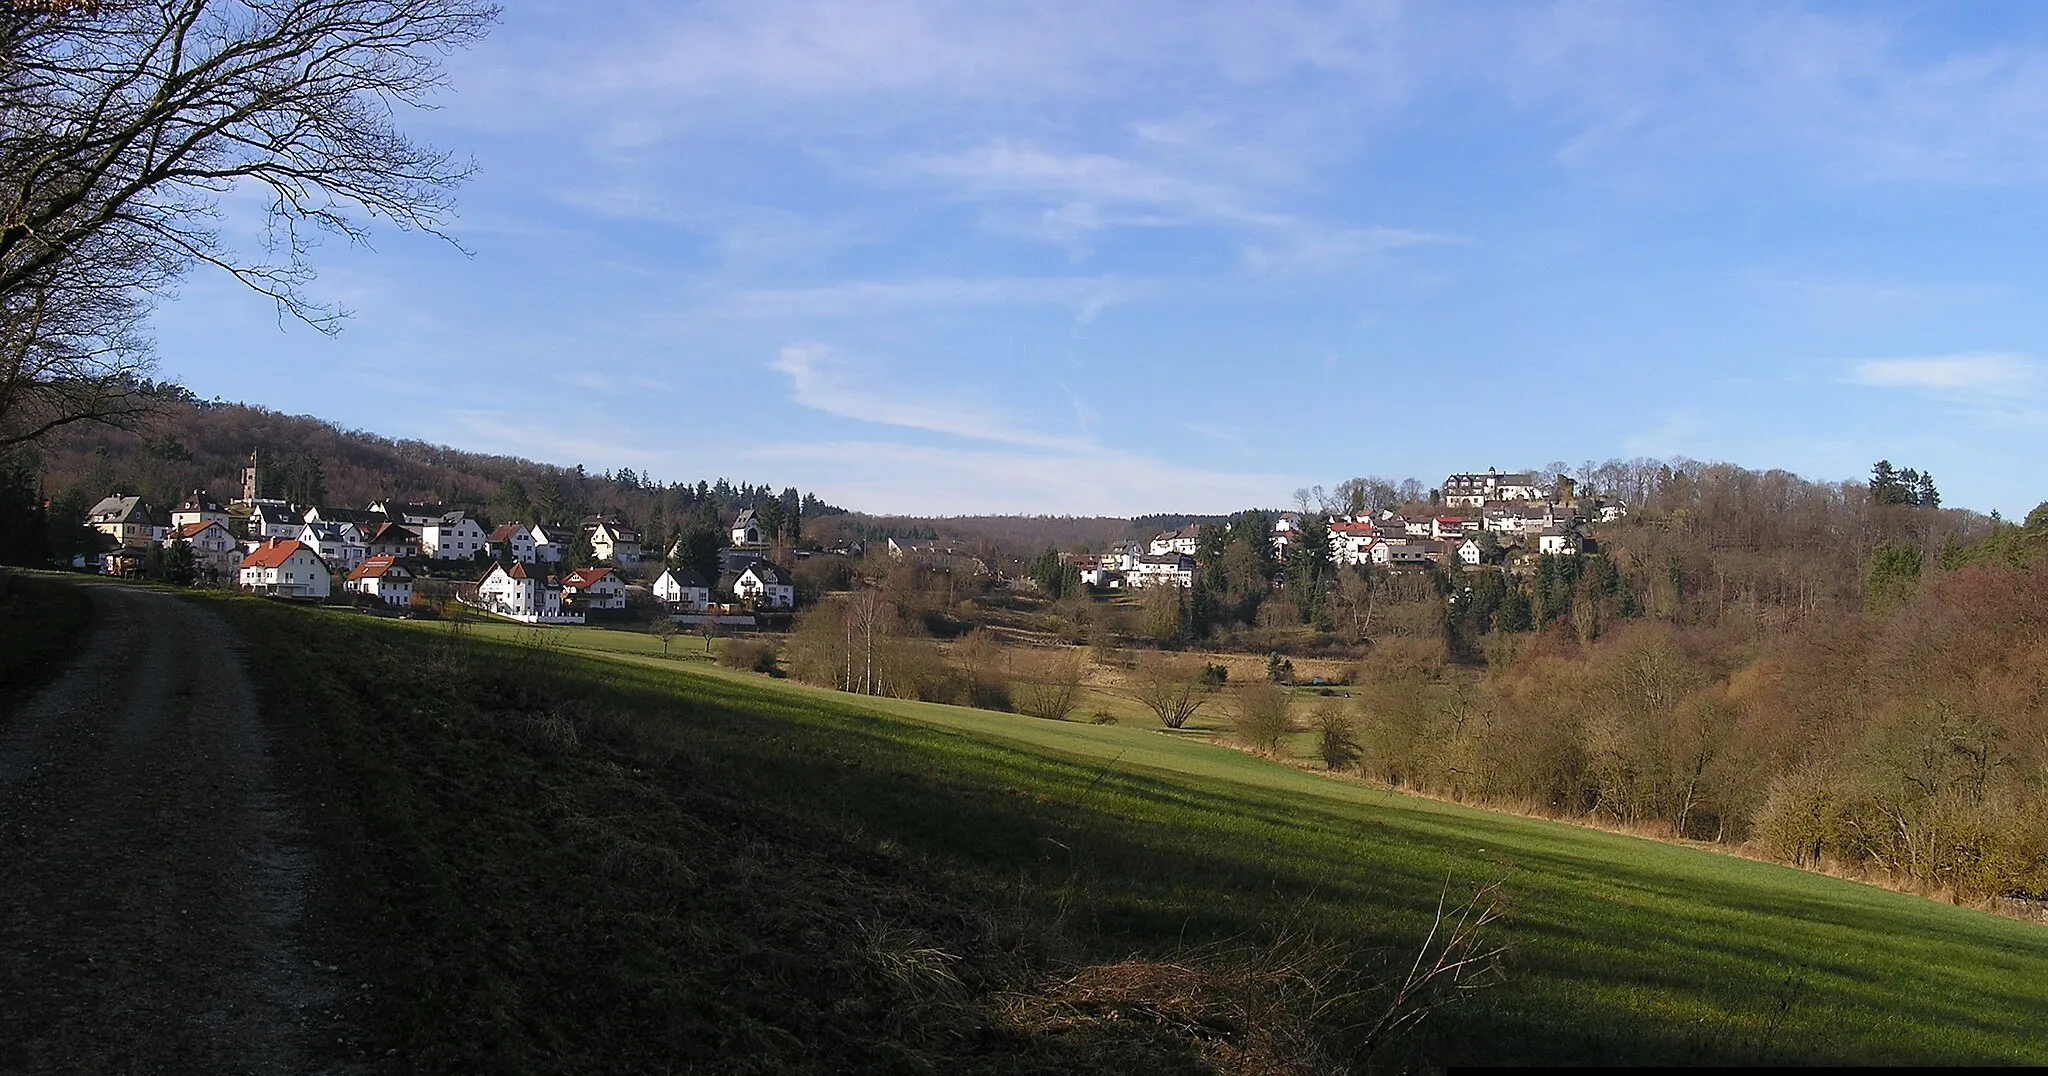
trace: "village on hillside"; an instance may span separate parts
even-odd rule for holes
[[[391,610],[410,610],[422,588],[436,584],[450,600],[482,613],[533,624],[576,624],[627,609],[629,593],[682,623],[753,626],[759,613],[787,614],[799,604],[791,563],[815,556],[859,557],[866,551],[859,542],[812,550],[789,549],[748,507],[731,519],[712,574],[687,565],[681,541],[666,550],[647,550],[630,520],[595,514],[572,525],[513,521],[491,524],[447,505],[375,501],[358,508],[292,504],[265,494],[261,463],[252,452],[238,498],[223,506],[198,489],[165,514],[138,497],[115,492],[93,505],[84,523],[110,546],[97,565],[106,575],[177,577],[283,598],[348,601]],[[1623,518],[1623,502],[1576,496],[1568,477],[1548,485],[1533,474],[1491,471],[1451,474],[1424,511],[1385,509],[1338,514],[1275,513],[1269,518],[1272,553],[1282,559],[1314,529],[1324,533],[1331,563],[1400,571],[1494,569],[1519,574],[1529,571],[1538,555],[1573,556],[1591,547],[1590,524]],[[1060,553],[1084,586],[1101,592],[1196,585],[1204,526],[1193,524],[1094,553]],[[877,552],[974,576],[1002,576],[987,556],[935,538],[888,537]]]

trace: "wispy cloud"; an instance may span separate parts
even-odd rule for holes
[[[880,385],[873,374],[858,371],[853,364],[825,344],[809,343],[784,347],[769,367],[790,377],[795,404],[821,412],[868,423],[943,434],[964,439],[1033,448],[1074,451],[1090,445],[1086,439],[1046,435],[1030,429],[1014,415],[965,394],[949,395],[922,389]]]
[[[999,450],[955,450],[872,441],[778,443],[753,450],[754,459],[815,470],[832,497],[871,511],[958,514],[997,513],[1055,513],[1089,515],[1127,515],[1166,511],[1221,512],[1278,500],[1281,491],[1300,483],[1286,476],[1212,471],[1093,445],[1055,453],[1023,453]]]
[[[862,316],[914,310],[985,306],[1045,306],[1072,307],[1078,321],[1089,322],[1104,308],[1134,299],[1149,290],[1147,283],[1110,277],[976,278],[946,277],[894,282],[865,281],[806,288],[748,290],[718,297],[711,305],[713,312],[739,317],[776,319],[793,317]]]
[[[2028,388],[2039,375],[2039,364],[2020,356],[2008,353],[1972,353],[1932,357],[1871,360],[1855,364],[1851,380],[1868,386],[1979,394],[2007,394]]]

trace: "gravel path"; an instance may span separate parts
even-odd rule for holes
[[[100,582],[89,586],[96,622],[61,678],[0,714],[0,1073],[283,1073],[352,1071],[356,1046],[348,1000],[357,993],[331,927],[305,805],[297,799],[282,735],[257,702],[235,634],[215,614],[164,593]]]

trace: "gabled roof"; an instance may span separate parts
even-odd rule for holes
[[[226,528],[218,521],[209,520],[201,522],[184,524],[173,530],[168,536],[169,540],[190,540],[208,528],[220,528],[225,534]]]
[[[296,553],[304,551],[318,559],[318,553],[295,539],[269,539],[248,554],[240,564],[240,568],[276,568],[281,566]]]
[[[352,580],[367,578],[378,578],[394,572],[398,578],[409,577],[410,573],[396,563],[396,559],[388,555],[381,555],[368,558],[358,565],[348,574],[347,579]]]
[[[788,586],[794,586],[793,579],[778,566],[766,561],[756,561],[749,565],[739,573],[742,577],[748,574],[754,575],[756,579],[765,584]]]
[[[685,567],[667,569],[663,574],[677,585],[684,588],[707,589],[709,585],[701,574],[690,568]]]
[[[528,572],[523,562],[514,561],[509,564],[494,564],[493,568],[484,576],[482,581],[486,581],[493,576],[501,573],[510,578],[520,580],[544,578]]]
[[[378,527],[369,540],[370,544],[388,544],[396,542],[416,545],[419,541],[419,535],[408,526],[395,522],[387,522]]]
[[[615,543],[637,543],[639,537],[633,530],[615,521],[607,520],[600,520],[593,530],[602,530],[610,536],[610,540]]]
[[[226,513],[221,505],[215,502],[202,490],[194,490],[186,499],[179,504],[175,510],[179,512],[191,512],[198,511],[218,513]]]
[[[569,573],[563,580],[563,588],[586,589],[613,573],[607,568],[582,568]]]
[[[145,524],[149,522],[147,508],[139,496],[124,496],[118,494],[101,499],[89,512],[89,522],[94,523],[130,523]]]
[[[261,519],[265,525],[276,524],[303,524],[303,519],[292,514],[286,507],[279,505],[258,504],[252,506],[252,517]]]
[[[521,531],[527,531],[530,539],[532,532],[521,524],[513,523],[499,526],[489,533],[486,540],[492,543],[509,542],[514,538],[515,534]]]

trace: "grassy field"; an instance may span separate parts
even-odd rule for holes
[[[1323,1070],[1358,1047],[1349,1023],[1384,1006],[1383,990],[1316,1014],[1272,967],[1319,967],[1321,999],[1405,967],[1444,893],[1500,882],[1508,956],[1503,983],[1438,1011],[1380,1064],[2048,1063],[2048,930],[1816,875],[1675,846],[1411,798],[1302,771],[1140,725],[1063,723],[895,700],[864,700],[717,668],[687,636],[666,660],[651,635],[496,624],[416,625],[225,599],[275,697],[302,715],[308,749],[331,762],[328,834],[352,879],[348,913],[379,938],[386,1032],[400,1057],[421,1068],[515,1071],[1105,1071]],[[1173,968],[1208,975],[1200,988],[1154,989]]]
[[[91,622],[91,609],[87,597],[76,585],[48,573],[31,574],[0,569],[0,705],[54,675]]]

